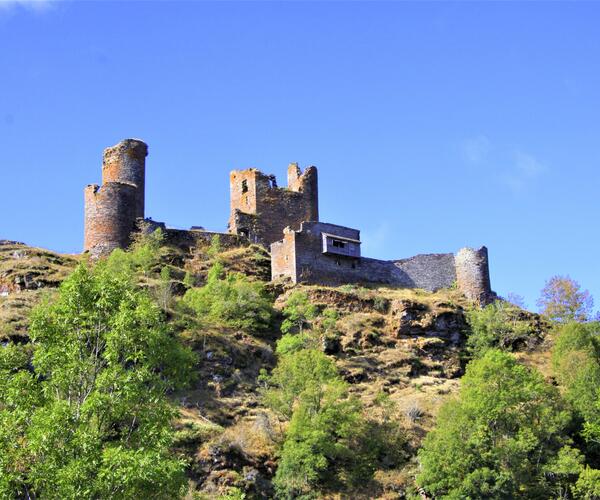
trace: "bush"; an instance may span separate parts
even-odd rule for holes
[[[318,316],[318,308],[310,302],[308,295],[304,292],[298,291],[294,291],[289,296],[286,302],[283,312],[285,319],[282,324],[281,329],[283,333],[291,333],[296,332],[301,333],[305,327],[310,326],[311,322]]]
[[[134,233],[132,243],[127,251],[120,249],[115,249],[110,255],[107,260],[107,267],[113,272],[119,274],[130,274],[141,273],[147,276],[160,262],[161,250],[164,240],[164,234],[160,228],[150,232],[147,227],[142,227],[139,232]]]
[[[504,301],[497,301],[481,309],[471,309],[466,312],[467,321],[470,327],[470,331],[467,341],[467,348],[473,357],[478,357],[484,354],[488,349],[497,348],[511,350],[520,344],[527,344],[536,332],[534,327],[531,323],[519,319],[519,309]]]
[[[243,274],[233,273],[223,276],[223,266],[218,261],[210,269],[206,285],[200,288],[193,288],[188,290],[183,299],[184,303],[191,307],[201,319],[205,318],[210,321],[223,323],[232,327],[257,331],[265,330],[270,326],[273,314],[272,299],[267,293],[263,283],[250,281]]]

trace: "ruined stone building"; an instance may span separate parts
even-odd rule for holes
[[[288,279],[295,283],[304,283],[338,285],[348,283],[369,283],[408,288],[418,288],[430,291],[456,286],[460,290],[470,299],[486,304],[492,297],[490,284],[487,247],[478,249],[464,248],[455,253],[435,254],[424,254],[397,260],[380,260],[361,256],[360,242],[360,234],[358,230],[331,224],[307,221],[302,223],[299,231],[288,228],[284,229],[283,239],[271,245],[271,266],[273,279]]]
[[[209,242],[214,234],[219,234],[225,247],[241,242],[241,238],[234,234],[209,232],[200,229],[182,230],[167,228],[165,224],[145,218],[144,208],[145,202],[145,160],[148,154],[148,146],[138,139],[126,139],[114,146],[104,150],[102,166],[102,185],[91,184],[84,189],[84,250],[95,257],[107,255],[116,248],[127,248],[131,242],[131,234],[137,230],[141,221],[145,221],[152,227],[162,227],[168,242],[184,247],[193,247],[201,241]]]
[[[259,243],[268,247],[272,243],[281,239],[285,227],[299,229],[302,221],[319,221],[317,168],[310,166],[302,173],[297,164],[293,163],[288,166],[287,181],[287,188],[278,188],[274,175],[266,175],[255,169],[232,171],[230,175],[230,209],[229,232],[247,237],[252,242]]]
[[[145,160],[148,153],[147,145],[143,142],[135,139],[127,139],[112,147],[105,149],[102,166],[102,186],[92,184],[85,187],[84,250],[97,254],[108,254],[114,249],[128,247],[130,235],[135,228],[137,219],[144,219],[145,179]]]
[[[168,241],[191,247],[202,241],[209,241],[214,234],[219,234],[227,246],[245,241],[262,245],[271,251],[272,280],[289,280],[295,283],[304,283],[338,285],[347,283],[380,284],[433,291],[456,286],[468,298],[483,304],[495,298],[490,285],[487,247],[478,249],[464,248],[455,253],[427,254],[394,260],[380,260],[361,256],[360,230],[319,221],[317,168],[310,166],[303,173],[296,163],[288,166],[287,187],[278,187],[275,176],[265,174],[256,169],[236,170],[230,173],[230,215],[227,233],[214,233],[195,227],[189,230],[170,229],[163,223],[146,220],[154,227],[161,227],[165,232]],[[104,151],[102,170],[102,186],[90,185],[85,188],[85,225],[84,250],[95,256],[106,255],[116,248],[124,248],[130,244],[130,235],[144,218],[145,159],[148,153],[147,144],[135,139],[127,139]]]

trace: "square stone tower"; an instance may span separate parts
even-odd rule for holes
[[[269,248],[270,244],[282,239],[284,228],[298,229],[303,221],[319,221],[318,206],[318,179],[316,166],[309,166],[303,173],[295,162],[288,166],[288,188],[279,188],[274,175],[266,175],[257,169],[237,170],[230,173],[230,207],[229,232],[246,237],[251,241]]]

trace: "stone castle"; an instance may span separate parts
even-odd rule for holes
[[[85,189],[85,213],[84,250],[95,256],[106,255],[116,248],[124,248],[129,245],[131,235],[144,219],[152,227],[162,227],[168,240],[178,244],[193,246],[201,241],[209,241],[214,234],[220,234],[225,245],[253,242],[271,250],[272,280],[284,279],[296,283],[339,285],[349,283],[380,284],[433,291],[443,288],[456,287],[468,298],[481,304],[489,303],[495,296],[490,284],[487,248],[463,248],[455,254],[424,254],[397,260],[380,260],[361,256],[360,230],[319,221],[317,168],[310,166],[303,171],[294,163],[288,166],[287,187],[278,187],[275,176],[252,169],[232,171],[230,175],[230,215],[227,233],[216,233],[193,227],[188,231],[167,228],[165,224],[146,219],[144,211],[145,162],[149,148],[141,140],[127,139],[104,151],[102,171],[102,186],[88,185]]]

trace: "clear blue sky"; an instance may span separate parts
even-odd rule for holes
[[[0,237],[65,252],[78,252],[82,247],[84,185],[100,182],[102,149],[130,136],[148,142],[146,214],[177,227],[201,226],[224,231],[228,215],[228,172],[235,168],[257,167],[284,180],[288,162],[319,167],[321,220],[360,228],[366,256],[398,259],[418,253],[446,252],[484,244],[489,247],[492,285],[500,294],[519,293],[532,308],[547,277],[568,273],[593,293],[600,306],[599,222],[600,148],[600,3],[484,2],[454,3],[298,2],[19,2],[0,0]]]

